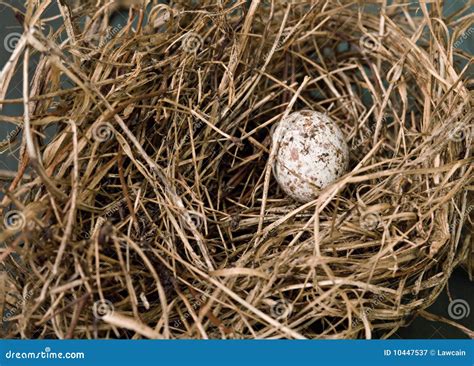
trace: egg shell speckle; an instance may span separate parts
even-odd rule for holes
[[[319,191],[329,185],[346,172],[349,160],[349,154],[348,147],[343,134],[337,125],[325,114],[308,110],[303,110],[291,114],[279,122],[272,135],[273,143],[279,143],[273,168],[273,173],[278,183],[285,193],[300,202],[308,202],[315,199]]]

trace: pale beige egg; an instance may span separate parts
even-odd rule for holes
[[[284,192],[296,200],[302,202],[308,202],[316,198],[319,191],[335,181],[347,171],[349,159],[349,150],[343,134],[335,122],[325,114],[308,110],[302,110],[291,114],[279,122],[273,133],[273,144],[277,144],[278,148],[273,168],[273,173],[277,181]]]

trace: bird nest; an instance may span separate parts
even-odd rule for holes
[[[17,14],[25,29],[0,77],[0,101],[25,105],[24,115],[7,119],[21,128],[21,139],[9,141],[11,150],[18,146],[19,166],[6,187],[1,209],[5,224],[0,234],[2,270],[3,337],[44,338],[386,338],[420,314],[438,297],[454,269],[467,256],[469,237],[462,234],[472,188],[472,101],[465,79],[467,55],[454,46],[470,23],[468,17],[444,17],[440,0],[415,9],[406,4],[373,5],[369,12],[363,4],[331,1],[200,1],[199,8],[184,0],[165,5],[150,1],[119,4],[103,1],[88,3],[59,2],[63,26],[53,30],[44,14],[51,0],[29,2],[27,12]],[[349,171],[308,203],[297,203],[283,193],[271,173],[275,147],[270,131],[287,114],[304,109],[326,113],[344,132],[350,151]],[[5,91],[16,69],[24,75],[23,99],[4,101]],[[37,64],[33,73],[30,68],[36,56]]]

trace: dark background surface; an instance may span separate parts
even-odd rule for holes
[[[464,300],[468,305],[469,315],[456,321],[474,331],[474,282],[470,281],[467,272],[460,267],[454,271],[447,287],[432,306],[427,309],[431,313],[451,319],[448,311],[451,300]],[[406,327],[399,329],[392,338],[414,339],[467,338],[467,335],[456,328],[442,323],[429,321],[418,316]],[[13,33],[22,33],[22,28],[9,7],[0,4],[0,70],[4,66],[12,53],[5,46],[6,38]],[[0,169],[11,170],[16,170],[17,166],[18,144],[16,146],[0,155]],[[21,98],[22,80],[21,74],[17,72],[10,85],[6,99]],[[459,47],[472,55],[474,50],[474,27],[470,27],[470,31],[465,39],[460,42]],[[0,113],[2,115],[20,116],[23,112],[23,105],[6,105]],[[15,129],[14,125],[5,122],[0,119],[0,141],[6,138],[9,133]],[[445,10],[446,14],[450,14],[458,9],[469,0],[449,0],[448,5]],[[57,7],[52,5],[47,14],[51,16],[57,14]],[[5,0],[6,3],[18,6],[21,1]],[[31,62],[30,77],[34,71],[36,62]],[[114,21],[120,24],[120,17]],[[57,20],[54,26],[59,25]],[[0,182],[2,185],[6,182]]]

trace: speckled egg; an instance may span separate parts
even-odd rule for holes
[[[316,198],[319,191],[330,184],[346,172],[349,160],[348,147],[343,134],[337,125],[326,115],[318,112],[307,110],[303,110],[291,114],[279,122],[272,135],[273,144],[278,144],[275,161],[273,167],[273,173],[277,181],[284,192],[296,200],[302,202],[308,202]]]

